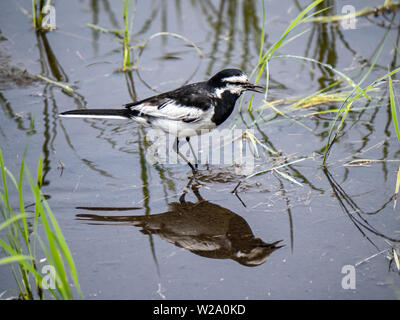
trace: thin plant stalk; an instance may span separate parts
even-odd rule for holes
[[[132,31],[133,24],[134,12],[136,8],[136,3],[134,3],[134,7],[132,11],[131,20],[129,24],[128,19],[128,11],[130,7],[130,0],[124,0],[123,13],[123,21],[124,25],[123,36],[123,66],[122,70],[124,71],[128,71],[132,69],[133,64],[132,63],[131,52],[130,39]]]
[[[394,92],[392,78],[390,74],[388,78],[389,82],[389,87],[390,105],[392,117],[397,137],[397,138],[400,144],[400,130],[398,118],[397,109]],[[395,210],[397,203],[397,202],[400,186],[400,165],[397,172],[396,186],[395,187],[394,203],[393,207]]]

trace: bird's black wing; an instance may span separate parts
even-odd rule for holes
[[[179,88],[175,90],[124,105],[129,109],[133,116],[157,118],[173,120],[179,120],[187,122],[194,122],[201,119],[204,114],[213,104],[213,100],[209,90],[207,90],[206,83],[196,83]]]

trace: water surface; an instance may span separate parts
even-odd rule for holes
[[[312,112],[340,107],[340,103],[330,103],[291,113],[288,118],[276,115],[270,108],[256,114],[255,124],[245,111],[252,95],[248,92],[240,102],[242,113],[235,112],[222,128],[251,129],[262,144],[281,153],[275,156],[259,145],[255,171],[265,170],[286,162],[302,160],[280,169],[297,183],[273,171],[248,179],[239,185],[237,196],[231,192],[243,177],[234,173],[234,167],[226,165],[201,166],[198,182],[190,182],[191,170],[183,164],[149,164],[146,160],[146,127],[123,121],[59,119],[56,114],[74,108],[117,108],[128,102],[178,87],[188,82],[203,81],[226,66],[240,68],[250,74],[257,64],[262,26],[262,1],[138,1],[133,22],[133,52],[139,68],[129,73],[114,72],[122,65],[122,42],[116,36],[87,27],[88,22],[111,30],[123,28],[120,2],[104,1],[55,1],[57,30],[45,34],[35,33],[25,12],[32,10],[30,2],[3,1],[0,5],[0,140],[7,167],[17,175],[23,150],[28,146],[26,161],[33,171],[41,153],[44,159],[44,193],[61,226],[76,263],[84,297],[90,299],[399,299],[399,274],[388,258],[392,246],[398,246],[400,211],[392,208],[400,148],[390,114],[387,83],[383,82],[370,104],[360,98],[346,119],[343,130],[331,149],[327,168],[323,170],[321,153],[326,143],[333,115],[303,116]],[[374,68],[365,81],[364,86],[398,66],[398,53],[393,47],[399,40],[398,16],[396,12],[359,18],[355,29],[345,30],[337,23],[305,23],[292,34],[306,32],[283,47],[275,54],[305,56],[333,66],[358,82],[371,66],[382,42],[386,41]],[[274,58],[269,62],[270,78],[268,101],[306,97],[338,81],[338,74],[321,65],[292,58]],[[309,1],[286,1],[285,5],[266,0],[265,48],[276,42],[289,24]],[[11,297],[17,293],[8,266],[0,266],[0,291]],[[356,289],[342,289],[342,268],[346,265],[356,266]],[[203,57],[182,39],[169,36],[154,37],[139,57],[139,46],[158,32],[176,33],[188,39],[201,50]],[[67,84],[74,89],[73,94],[37,79],[35,73]],[[340,14],[347,1],[324,1],[330,7],[326,15]],[[384,1],[349,1],[358,9],[379,4]],[[345,165],[356,159],[384,160],[361,166]],[[263,107],[263,95],[254,95],[253,108]],[[339,87],[344,91],[349,90],[346,82]]]

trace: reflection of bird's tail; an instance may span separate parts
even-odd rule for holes
[[[130,114],[128,109],[81,109],[77,110],[72,110],[64,112],[59,114],[60,117],[79,118],[87,118],[110,119],[128,119],[130,118]]]
[[[99,221],[109,222],[113,222],[132,225],[139,226],[143,223],[143,220],[145,220],[144,216],[127,215],[123,216],[108,216],[104,215],[88,214],[76,214],[76,216],[78,220],[94,221],[101,222]],[[87,207],[76,207],[82,209],[87,209]],[[141,209],[136,207],[133,209]],[[89,209],[87,210],[91,210],[93,209]],[[109,209],[111,208],[106,208]]]

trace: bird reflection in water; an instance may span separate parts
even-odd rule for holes
[[[170,203],[168,212],[149,215],[124,215],[116,216],[89,214],[77,214],[76,217],[80,220],[100,222],[114,222],[125,225],[133,225],[139,227],[144,234],[156,235],[165,240],[200,256],[216,259],[231,259],[245,266],[257,266],[263,264],[271,253],[283,245],[277,245],[283,240],[267,243],[259,238],[255,237],[248,223],[239,215],[227,209],[203,199],[196,187],[191,187],[198,201],[194,203],[185,200],[185,193],[180,197],[179,202]],[[120,208],[78,207],[79,209],[108,211],[113,210],[127,210],[131,208]]]

